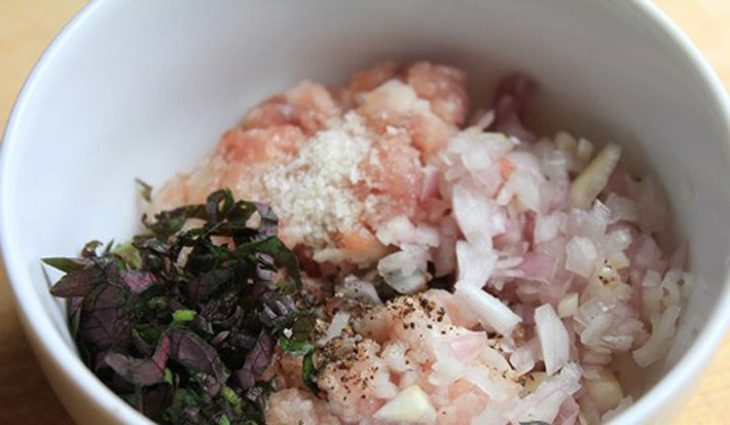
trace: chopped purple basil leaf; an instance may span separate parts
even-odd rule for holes
[[[52,294],[69,300],[69,324],[83,359],[102,381],[130,404],[160,424],[196,424],[224,423],[246,425],[263,424],[265,401],[272,388],[264,377],[277,349],[297,356],[311,352],[313,324],[310,313],[298,307],[294,297],[301,287],[300,272],[296,257],[277,237],[278,218],[266,204],[234,200],[229,190],[221,190],[210,195],[205,204],[186,206],[157,214],[153,219],[142,217],[148,233],[136,235],[130,243],[113,247],[93,240],[84,247],[79,258],[45,258],[44,263],[66,273],[51,289]],[[143,193],[149,194],[150,186],[138,182]],[[293,332],[283,337],[283,329]]]
[[[251,389],[267,368],[273,355],[274,341],[272,337],[266,332],[262,331],[258,338],[256,344],[253,348],[247,355],[243,366],[236,374],[236,378],[241,388],[245,390]]]

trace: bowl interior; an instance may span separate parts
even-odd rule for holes
[[[51,297],[40,266],[39,257],[72,255],[89,239],[125,241],[138,227],[140,211],[136,198],[135,176],[157,185],[176,172],[188,170],[213,148],[221,132],[235,123],[253,103],[304,78],[333,83],[383,58],[410,59],[425,58],[452,63],[469,70],[474,99],[486,106],[496,76],[517,69],[536,79],[542,87],[533,113],[536,125],[548,132],[565,128],[600,143],[613,139],[627,148],[637,167],[653,170],[666,189],[674,214],[677,233],[688,240],[696,282],[674,344],[665,363],[642,373],[631,385],[633,393],[640,396],[684,356],[724,298],[730,239],[730,184],[727,119],[706,82],[686,55],[645,10],[625,3],[566,0],[539,2],[403,0],[398,2],[276,1],[228,1],[208,2],[167,0],[142,3],[108,2],[91,6],[53,47],[26,88],[6,136],[2,196],[4,244],[8,269],[25,315],[31,310],[27,303],[41,303],[43,318],[28,318],[33,328],[49,318],[52,329],[35,329],[39,334],[58,333],[64,340],[63,350],[52,354],[57,360],[73,352],[62,303]],[[65,368],[72,373],[82,366],[65,358]]]

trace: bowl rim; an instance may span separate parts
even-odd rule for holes
[[[58,371],[66,381],[73,383],[83,395],[112,416],[125,423],[152,424],[150,420],[130,406],[102,383],[67,345],[47,314],[39,297],[31,287],[29,274],[12,248],[13,244],[5,229],[9,229],[9,214],[12,161],[16,144],[14,140],[22,117],[32,99],[38,83],[49,70],[49,64],[86,22],[92,20],[102,7],[103,2],[89,2],[63,27],[38,60],[23,85],[9,116],[0,149],[0,251],[11,291],[21,322],[34,350],[48,360],[48,366]],[[668,405],[676,395],[698,378],[705,368],[707,363],[725,336],[730,325],[730,272],[726,273],[722,292],[717,305],[693,344],[674,366],[650,389],[610,423],[642,423],[664,406]],[[707,88],[713,108],[721,113],[726,134],[730,135],[730,104],[724,87],[713,69],[687,36],[659,7],[649,0],[635,0],[614,6],[632,8],[669,39]]]

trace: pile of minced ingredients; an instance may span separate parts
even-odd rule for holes
[[[162,424],[374,425],[381,424],[497,425],[540,424],[570,425],[603,423],[631,404],[617,362],[636,370],[662,361],[671,344],[690,278],[685,271],[686,249],[659,246],[669,217],[660,189],[649,176],[631,175],[620,166],[621,147],[611,143],[600,146],[564,131],[551,136],[537,135],[524,124],[534,83],[516,74],[500,80],[491,109],[470,111],[464,71],[423,61],[405,67],[386,62],[354,75],[346,84],[334,88],[306,81],[259,104],[222,137],[216,149],[192,172],[175,176],[157,190],[142,185],[150,208],[143,218],[146,230],[125,245],[87,244],[78,258],[46,258],[44,262],[66,273],[52,289],[52,294],[69,299],[70,326],[82,359],[106,385],[147,416]]]

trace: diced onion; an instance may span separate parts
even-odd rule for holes
[[[457,283],[455,294],[464,304],[478,319],[482,325],[495,330],[505,336],[509,336],[515,328],[521,321],[520,316],[516,315],[512,310],[501,301],[495,297],[479,288],[471,285],[461,285]]]
[[[563,323],[550,304],[545,304],[535,309],[534,317],[537,334],[539,338],[541,346],[547,374],[552,375],[560,369],[569,359],[570,342],[568,333]]]
[[[566,259],[565,266],[566,270],[573,272],[585,278],[589,278],[592,274],[598,257],[597,249],[594,243],[588,238],[575,236],[571,239],[566,246]]]
[[[349,313],[342,311],[340,311],[335,314],[325,335],[317,341],[319,345],[324,345],[333,339],[341,335],[342,331],[348,326],[350,317]]]
[[[536,220],[533,238],[535,243],[539,243],[548,241],[558,236],[559,233],[565,225],[566,217],[564,213],[555,213],[548,215],[540,215]]]
[[[342,285],[338,289],[337,294],[343,297],[377,305],[382,303],[377,291],[372,283],[366,280],[360,279],[353,275],[346,276]]]
[[[606,198],[606,205],[611,212],[611,223],[615,223],[621,221],[626,221],[634,223],[637,223],[639,219],[639,208],[637,203],[631,199],[612,193]]]
[[[417,385],[412,385],[402,391],[394,398],[381,407],[373,416],[377,419],[394,422],[405,423],[423,423],[432,422],[434,418],[435,412],[430,402],[428,395]]]
[[[485,195],[480,193],[476,190],[459,184],[453,187],[453,208],[455,217],[460,228],[467,240],[482,249],[492,249],[493,228],[489,225],[491,217],[494,212],[490,202]]]
[[[377,267],[378,271],[388,285],[401,294],[412,294],[426,289],[429,276],[427,269],[428,256],[426,252],[416,249],[407,249],[388,255],[380,260]]]
[[[633,358],[640,367],[646,367],[656,362],[665,356],[675,332],[675,324],[680,312],[680,306],[671,306],[662,314],[661,318],[657,324],[653,326],[652,333],[646,343],[638,349],[633,352]]]
[[[474,286],[480,288],[485,285],[494,268],[497,257],[491,250],[484,250],[468,242],[462,241],[458,241],[456,245],[456,250],[458,269],[458,281],[463,285]]]
[[[541,421],[548,423],[553,423],[563,402],[569,398],[580,389],[581,369],[574,363],[567,363],[559,373],[543,381],[535,391],[529,394],[521,400],[513,410],[508,413],[508,418],[514,423]]]

